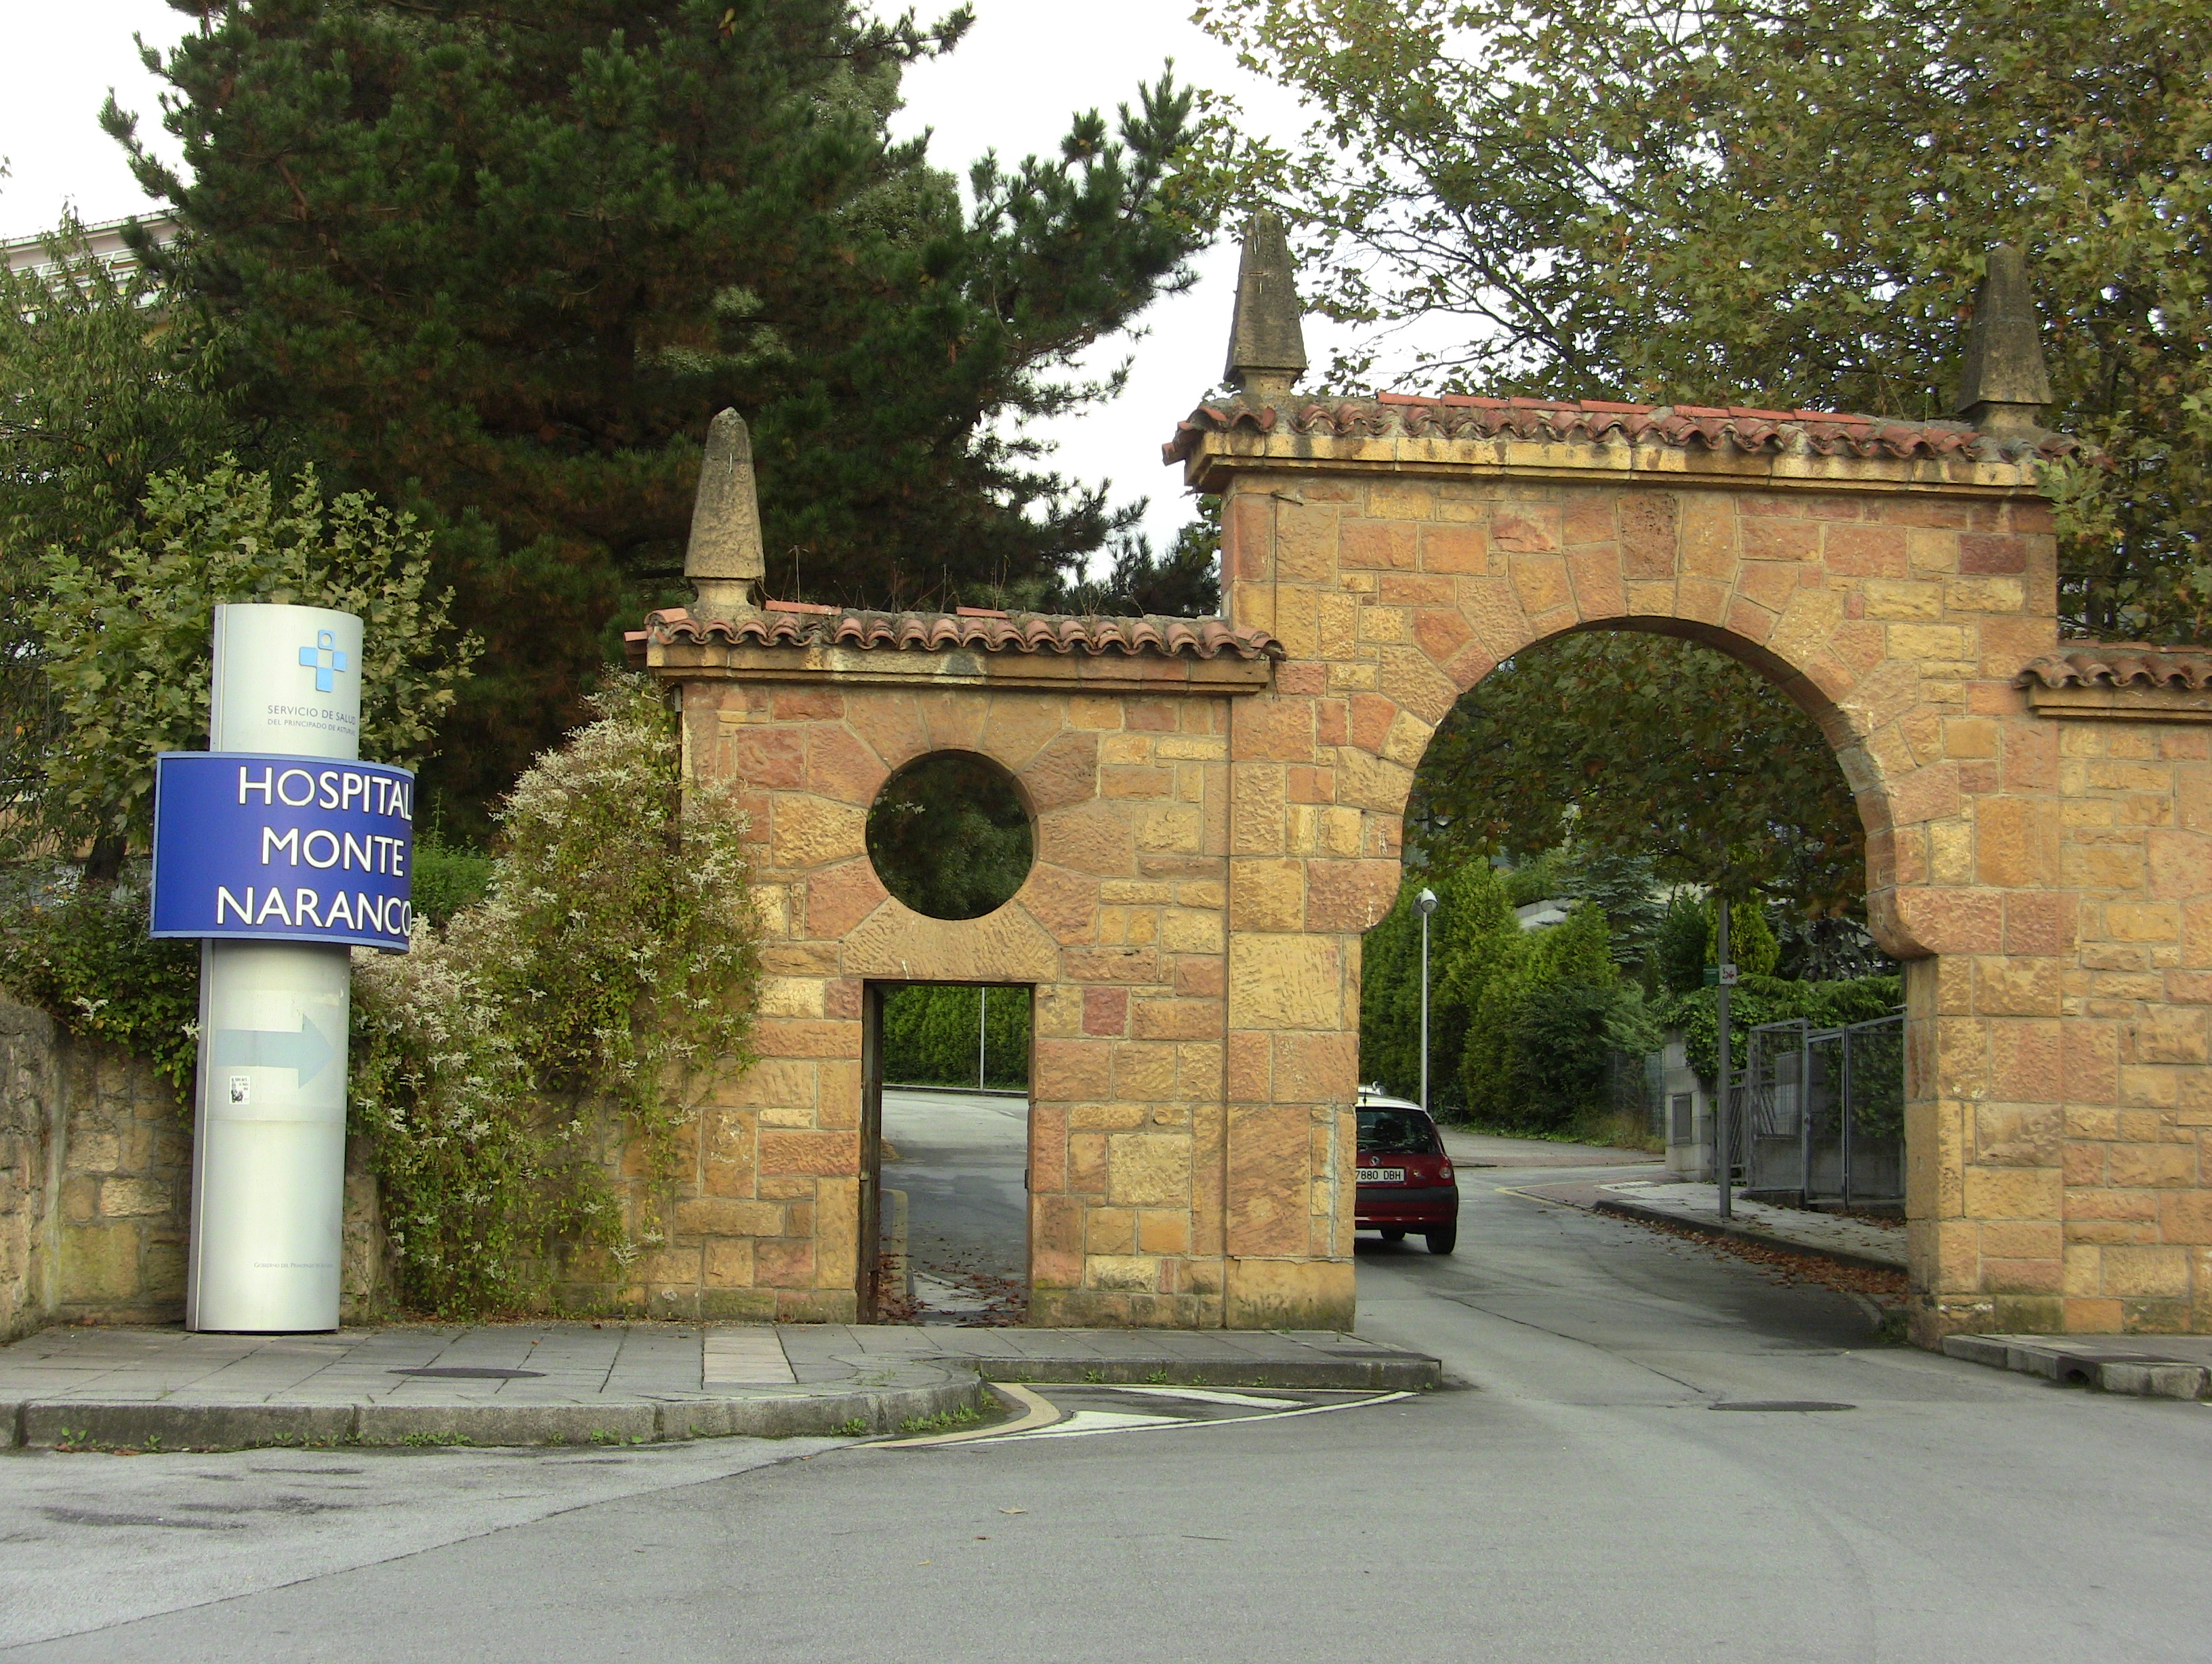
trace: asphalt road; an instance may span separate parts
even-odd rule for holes
[[[917,1278],[917,1303],[924,1317],[955,1319],[986,1311],[1018,1315],[1024,1303],[1027,1270],[1027,1190],[1028,1100],[1021,1094],[951,1092],[897,1086],[884,1090],[882,1133],[897,1158],[884,1160],[882,1186],[903,1191],[908,1198],[908,1250]]]
[[[1496,1187],[1547,1174],[1471,1170],[1457,1256],[1361,1240],[1362,1330],[1440,1353],[1462,1386],[1346,1411],[926,1448],[740,1445],[548,1455],[452,1452],[0,1458],[0,1619],[9,1637],[66,1624],[83,1633],[0,1652],[9,1661],[692,1661],[1203,1660],[1213,1664],[1349,1659],[1713,1661],[2203,1660],[2210,1651],[2212,1411],[2196,1404],[2103,1397],[1869,1342],[1866,1318],[1846,1296],[1798,1285],[1631,1224],[1537,1203]],[[1778,1401],[1850,1404],[1822,1412],[1713,1407]]]

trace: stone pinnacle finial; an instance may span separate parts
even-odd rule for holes
[[[1224,379],[1255,404],[1270,404],[1288,397],[1292,383],[1307,367],[1294,266],[1281,221],[1272,213],[1261,210],[1249,221],[1243,241],[1237,299]]]
[[[2041,414],[2052,400],[2023,252],[2017,246],[1996,245],[1988,252],[1985,276],[1978,288],[1956,411],[1987,434],[2039,432]]]
[[[753,610],[753,587],[764,575],[764,559],[748,430],[743,418],[732,409],[726,409],[713,418],[707,439],[684,570],[693,584],[702,615],[711,619]]]

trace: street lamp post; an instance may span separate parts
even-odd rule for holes
[[[1730,1026],[1730,996],[1736,970],[1730,958],[1730,902],[1724,894],[1717,902],[1716,956],[1718,968],[1716,1005],[1719,1071],[1715,1122],[1715,1165],[1719,1218],[1732,1218],[1733,1106],[1731,1100],[1732,1048]]]
[[[1420,1103],[1425,1113],[1430,1111],[1430,920],[1437,906],[1439,899],[1432,890],[1424,887],[1415,897],[1415,907],[1421,921],[1420,1029]]]

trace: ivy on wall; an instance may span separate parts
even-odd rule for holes
[[[695,782],[684,792],[676,725],[647,679],[624,677],[595,698],[596,719],[536,762],[503,805],[488,891],[441,927],[421,923],[408,956],[356,955],[352,1115],[371,1140],[405,1301],[415,1309],[448,1315],[510,1309],[538,1303],[566,1270],[620,1284],[639,1257],[661,1247],[681,1129],[716,1073],[746,1066],[758,975],[757,933],[741,842],[746,825],[728,789]],[[626,1217],[608,1181],[615,1159],[644,1172],[647,1198]]]

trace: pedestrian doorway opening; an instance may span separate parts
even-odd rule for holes
[[[876,983],[868,989],[863,1220],[874,1227],[875,1241],[864,1245],[862,1305],[870,1321],[978,1326],[1018,1324],[1026,1321],[1030,1284],[1029,1195],[1032,988],[1024,985]]]

